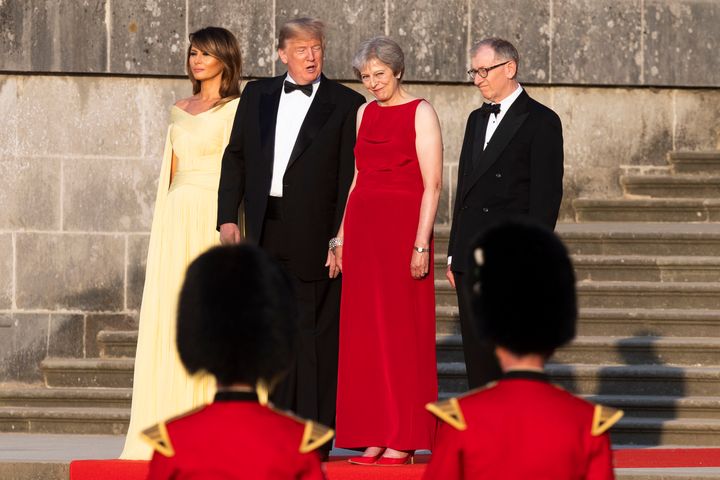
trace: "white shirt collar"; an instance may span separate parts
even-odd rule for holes
[[[518,97],[519,97],[523,90],[522,85],[518,84],[517,88],[508,96],[500,102],[500,114],[507,112],[510,107]]]

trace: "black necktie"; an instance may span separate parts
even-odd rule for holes
[[[500,113],[500,108],[501,110],[500,104],[496,104],[484,103],[483,104],[480,109],[480,113],[484,116],[489,116],[489,114],[493,113],[496,115]]]
[[[284,83],[284,93],[290,93],[296,90],[302,91],[306,96],[311,97],[313,89],[312,84],[302,85],[297,84],[290,82],[286,80]]]

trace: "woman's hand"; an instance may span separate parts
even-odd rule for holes
[[[330,268],[328,274],[330,278],[336,278],[340,272],[337,266],[336,259],[335,255],[332,250],[329,249],[327,259],[325,266]]]
[[[411,261],[411,274],[414,279],[422,279],[428,274],[429,270],[430,252],[426,251],[421,253],[414,249],[413,250]]]
[[[342,245],[335,246],[334,253],[336,266],[339,273],[342,273],[342,269],[343,249]]]

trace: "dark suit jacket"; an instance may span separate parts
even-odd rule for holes
[[[473,110],[468,119],[458,170],[458,180],[449,245],[448,255],[452,256],[452,271],[467,272],[470,243],[490,225],[510,217],[530,217],[554,230],[562,197],[563,157],[563,142],[561,121],[553,111],[529,97],[524,90],[511,106],[498,126],[485,150],[482,150],[488,118]]]
[[[318,89],[300,130],[283,179],[283,217],[287,226],[290,245],[289,268],[300,278],[307,281],[327,278],[326,260],[329,240],[337,233],[342,217],[348,192],[354,173],[354,155],[356,111],[365,100],[362,95],[323,76]],[[218,227],[225,223],[237,223],[239,205],[244,200],[246,238],[256,243],[260,241],[273,172],[275,128],[280,97],[285,75],[250,82],[243,91],[236,115],[229,143],[223,156],[218,198]]]

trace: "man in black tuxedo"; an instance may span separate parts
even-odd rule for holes
[[[484,338],[477,339],[473,328],[466,277],[470,272],[470,243],[492,224],[509,217],[531,217],[554,230],[562,197],[563,157],[562,123],[555,112],[529,97],[516,80],[519,62],[518,52],[510,42],[496,38],[489,38],[476,43],[471,50],[471,68],[468,73],[484,98],[490,101],[471,113],[468,119],[458,169],[458,179],[449,244],[447,278],[457,291],[464,352],[470,389],[475,388],[501,377],[501,371],[494,355],[494,347]]]
[[[298,18],[288,22],[279,30],[279,59],[287,66],[287,74],[248,83],[242,94],[228,145],[223,157],[218,199],[218,226],[223,244],[240,242],[243,236],[238,227],[238,208],[244,200],[245,237],[265,249],[281,262],[294,279],[300,314],[297,358],[285,377],[275,389],[272,399],[276,405],[329,426],[334,425],[337,376],[340,282],[334,256],[327,246],[335,236],[341,223],[349,188],[353,178],[356,111],[365,100],[362,95],[322,75],[324,44],[324,26],[318,19]]]

